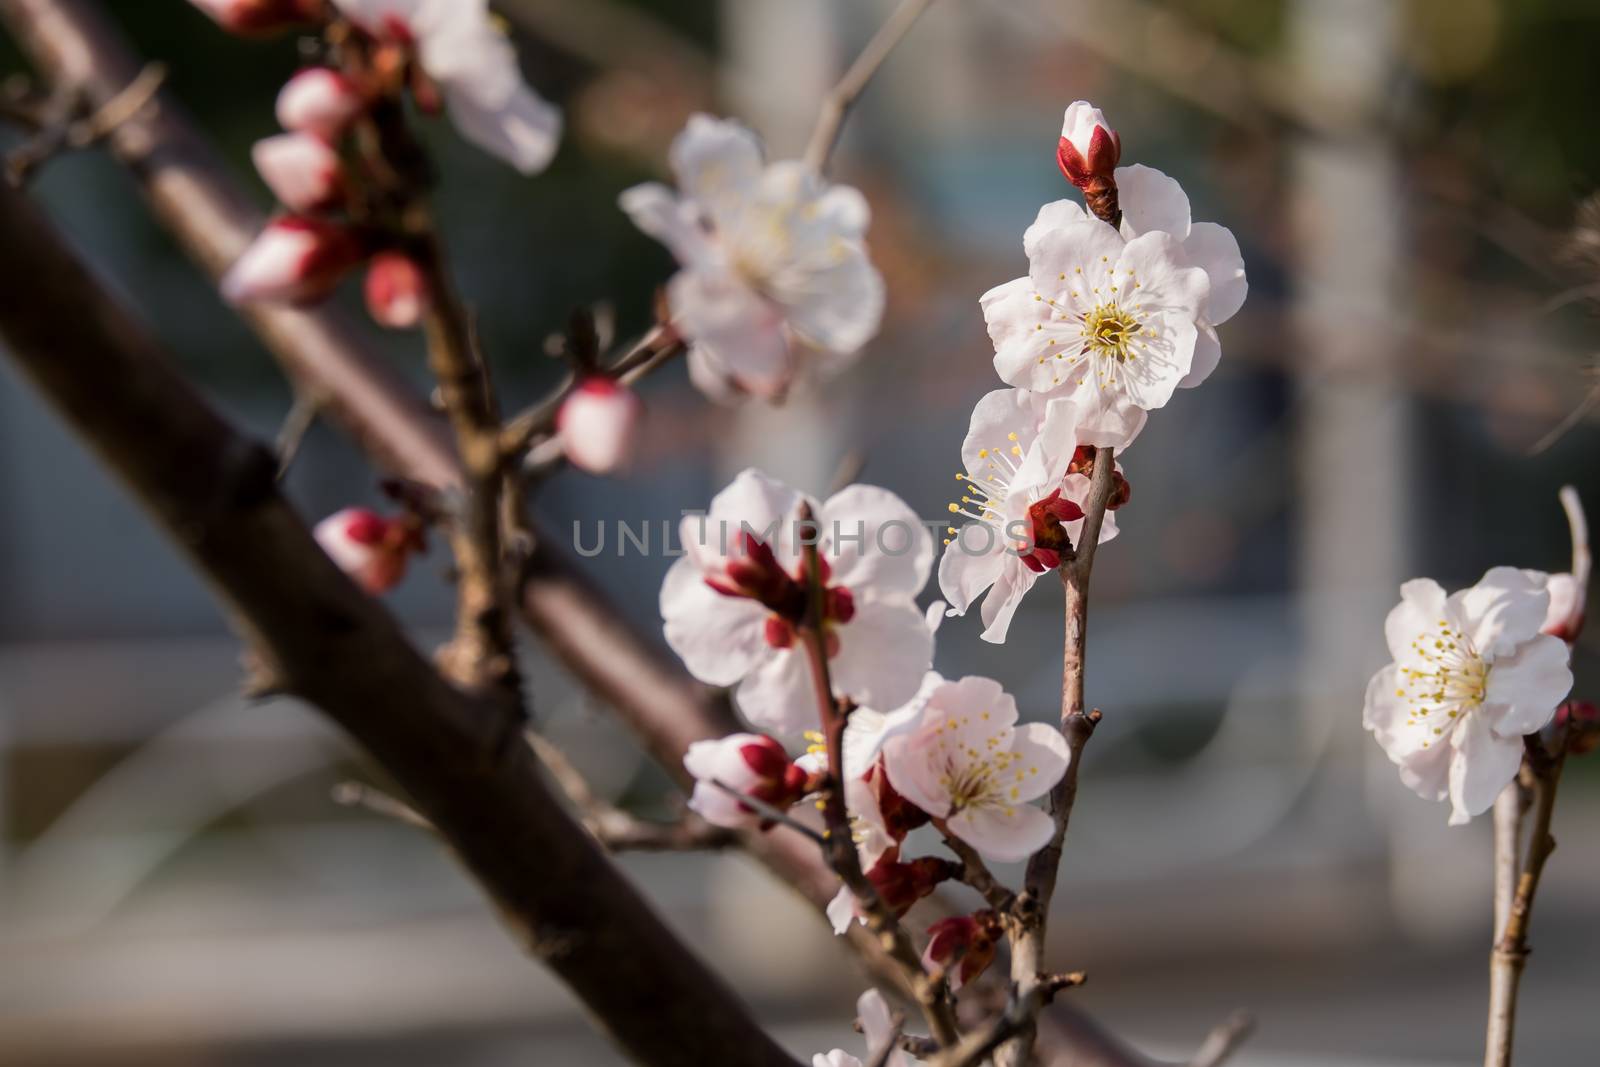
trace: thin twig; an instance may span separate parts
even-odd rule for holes
[[[1219,1024],[1210,1032],[1200,1048],[1189,1062],[1188,1067],[1221,1067],[1254,1032],[1255,1020],[1248,1013],[1239,1012]]]
[[[710,779],[710,784],[737,799],[768,821],[791,829],[810,839],[825,851],[828,847],[828,836],[795,819],[786,812],[758,798],[741,791],[718,779]]]
[[[1575,487],[1568,485],[1561,488],[1558,497],[1568,520],[1572,551],[1571,572],[1580,590],[1587,590],[1592,570],[1592,560],[1586,516],[1580,497]]]
[[[1536,456],[1548,450],[1583,420],[1600,404],[1600,383],[1597,383],[1572,410],[1555,426],[1529,448],[1527,454],[1531,456]]]
[[[137,116],[154,98],[167,76],[166,66],[160,63],[148,63],[131,82],[91,113],[83,116],[84,100],[79,92],[59,90],[30,113],[23,105],[14,105],[7,113],[33,130],[32,137],[6,157],[6,178],[14,185],[23,185],[38,168],[61,152],[89,147],[108,136],[124,123]]]
[[[560,789],[573,804],[586,828],[610,851],[692,851],[724,848],[736,844],[739,838],[732,831],[711,825],[691,812],[672,822],[656,822],[640,819],[616,807],[595,794],[587,780],[561,749],[534,731],[526,730],[525,737]]]
[[[285,418],[275,442],[275,450],[278,457],[277,479],[281,481],[288,473],[308,433],[317,420],[323,406],[321,397],[306,391],[296,391],[291,407]]]
[[[331,795],[334,802],[344,807],[358,807],[413,827],[433,832],[435,828],[431,822],[407,804],[384,792],[366,784],[352,781],[338,783],[333,789]]]
[[[817,120],[803,158],[806,166],[819,175],[824,172],[847,115],[883,63],[934,0],[901,0],[900,4],[879,29],[841,79],[823,100]]]

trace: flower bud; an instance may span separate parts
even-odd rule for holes
[[[301,213],[322,212],[339,206],[345,200],[345,187],[341,162],[337,153],[321,138],[308,133],[292,132],[265,138],[252,147],[252,158],[258,172],[279,201],[291,211]]]
[[[1084,192],[1086,204],[1097,217],[1115,226],[1120,224],[1121,213],[1118,203],[1115,170],[1121,154],[1120,136],[1109,126],[1100,110],[1085,101],[1076,101],[1066,109],[1057,155],[1058,165],[1067,180]]]
[[[1554,723],[1556,731],[1565,735],[1565,742],[1568,753],[1574,755],[1585,755],[1600,746],[1600,708],[1588,701],[1568,700],[1558,707]]]
[[[409,555],[426,547],[418,521],[410,516],[387,518],[365,508],[346,508],[324,519],[315,527],[314,537],[334,562],[372,595],[380,594],[398,585],[404,575]]]
[[[369,266],[364,285],[364,295],[369,314],[382,326],[393,329],[407,329],[415,327],[421,320],[432,300],[426,278],[420,266],[409,256],[397,251],[384,251],[374,256]]]
[[[866,874],[884,903],[897,917],[902,916],[918,901],[933,893],[939,884],[956,876],[960,869],[950,861],[935,857],[923,857],[907,862],[900,862],[898,846],[887,850]]]
[[[302,304],[324,299],[364,257],[365,251],[360,240],[346,227],[338,223],[290,214],[272,220],[233,264],[220,284],[223,297],[235,304],[257,301],[276,301]]]
[[[283,129],[315,135],[331,144],[339,139],[365,107],[365,102],[357,88],[344,75],[330,68],[312,67],[297,72],[283,87],[276,101],[276,117]]]
[[[233,33],[243,35],[261,35],[273,33],[314,22],[322,15],[322,0],[192,0],[195,4],[223,28]]]
[[[589,377],[572,390],[562,403],[556,421],[557,432],[566,456],[576,466],[593,474],[606,475],[619,468],[630,457],[643,409],[642,403],[631,389],[612,379],[597,375]]]
[[[928,945],[922,957],[922,964],[929,973],[944,971],[951,991],[955,992],[982,974],[993,960],[1002,931],[998,918],[993,911],[985,909],[968,916],[956,916],[937,921],[928,927]]]
[[[715,740],[698,741],[690,745],[684,759],[684,766],[697,782],[687,806],[714,825],[730,828],[760,826],[766,820],[758,811],[740,800],[740,796],[749,796],[769,806],[784,809],[799,801],[804,794],[808,776],[804,770],[791,761],[782,746],[772,738],[757,734],[739,733]]]
[[[1586,614],[1586,591],[1580,581],[1571,573],[1557,573],[1549,576],[1546,585],[1549,596],[1549,607],[1542,629],[1543,633],[1558,637],[1570,644],[1576,641],[1584,625]]]

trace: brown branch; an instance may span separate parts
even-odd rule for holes
[[[172,368],[143,326],[110,300],[42,218],[13,190],[0,191],[0,337],[13,360],[137,497],[210,582],[244,636],[289,691],[318,706],[371,753],[477,877],[523,945],[564,979],[623,1047],[643,1064],[680,1065],[738,1061],[793,1067],[794,1063],[753,1021],[732,993],[655,915],[545,787],[517,719],[505,706],[453,688],[412,648],[395,619],[336,568],[277,490],[272,453],[235,433]]]
[[[557,540],[533,527],[533,549],[523,562],[518,597],[521,615],[553,657],[620,719],[655,761],[682,787],[692,784],[681,762],[689,744],[740,730],[725,694],[702,686],[628,621]],[[243,314],[295,384],[323,396],[327,418],[353,439],[380,468],[436,490],[459,488],[463,479],[447,426],[358,327],[332,308],[302,309],[264,305]],[[254,237],[264,220],[247,192],[170,94],[161,93],[158,107],[145,109],[109,135],[105,144],[136,179],[159,220],[188,254],[215,280]],[[52,82],[77,87],[91,102],[108,100],[142,68],[138,59],[101,12],[85,0],[0,0],[0,16],[37,68]],[[813,843],[796,834],[745,833],[744,848],[782,883],[822,910],[837,892],[838,880]],[[1075,1008],[1059,1005],[1037,1025],[1081,1067],[1150,1067]],[[846,936],[876,975],[909,994],[902,971],[867,928],[854,923]]]
[[[825,97],[803,158],[805,165],[819,175],[825,171],[847,115],[883,63],[934,0],[901,0],[900,4],[879,29],[841,79]]]

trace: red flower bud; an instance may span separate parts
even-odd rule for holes
[[[968,916],[957,916],[937,921],[928,927],[928,944],[922,958],[923,967],[931,973],[944,971],[951,990],[955,992],[982,974],[994,959],[1002,930],[998,917],[992,910],[985,909]]]
[[[364,296],[369,313],[380,325],[393,329],[408,329],[416,326],[428,309],[431,298],[426,278],[420,266],[406,254],[392,250],[378,253],[371,259],[364,285]]]

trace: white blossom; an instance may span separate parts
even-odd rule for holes
[[[830,369],[855,353],[877,332],[884,306],[883,282],[868,258],[863,239],[870,215],[864,198],[853,188],[828,184],[797,161],[764,163],[758,138],[740,124],[697,113],[674,141],[669,157],[677,182],[677,193],[655,182],[625,190],[619,203],[641,229],[666,244],[683,268],[669,281],[668,298],[675,326],[690,342],[690,373],[697,385],[718,399],[749,393],[768,399],[781,398],[798,372],[801,345],[816,350],[812,359]]]
[[[1518,772],[1524,749],[1522,738],[1545,727],[1572,686],[1568,648],[1561,639],[1542,633],[1550,598],[1541,579],[1516,568],[1498,567],[1489,570],[1475,587],[1449,595],[1431,579],[1415,579],[1401,586],[1401,602],[1388,616],[1384,631],[1394,662],[1377,672],[1367,689],[1363,722],[1399,769],[1402,782],[1427,799],[1452,801],[1451,825],[1460,824],[1485,811]]]
[[[1058,566],[1067,543],[1075,547],[1082,530],[1083,507],[1091,484],[1082,473],[1069,473],[1078,445],[1084,444],[1078,409],[1070,399],[1050,400],[1017,388],[989,392],[975,407],[962,449],[964,496],[950,506],[951,512],[976,521],[952,528],[939,568],[940,587],[954,614],[963,614],[983,595],[984,640],[1003,643],[1020,600],[1042,574]],[[1101,544],[1117,535],[1117,525],[1108,511],[1100,531]],[[1144,416],[1136,414],[1125,437],[1136,434]]]

